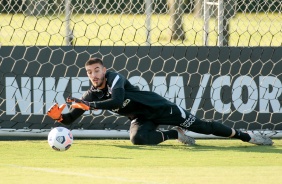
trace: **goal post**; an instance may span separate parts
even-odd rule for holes
[[[201,3],[198,1],[177,1],[182,7],[182,23],[185,39],[171,40],[171,16],[167,0],[157,1],[149,0],[137,1],[133,0],[105,1],[90,0],[84,1],[58,0],[45,2],[29,0],[20,2],[11,0],[1,4],[0,22],[0,139],[7,136],[32,137],[46,137],[46,133],[53,127],[60,126],[45,114],[54,102],[65,103],[65,98],[70,95],[79,98],[89,88],[90,83],[84,70],[84,62],[91,57],[102,57],[108,69],[120,72],[141,89],[153,91],[184,108],[190,111],[198,117],[209,120],[215,120],[234,128],[249,131],[260,131],[272,137],[281,137],[282,124],[281,120],[282,80],[281,71],[282,59],[281,40],[282,4],[279,0],[265,1],[239,1],[236,5],[236,15],[228,20],[229,30],[228,46],[223,46],[217,41],[226,39],[224,34],[217,34],[224,32],[224,26],[220,25],[220,32],[213,13],[209,13],[209,39],[208,46],[203,43],[205,22],[203,16],[195,16],[195,8],[199,7],[204,11],[203,5],[199,6],[193,2]],[[80,137],[96,137],[127,138],[130,123],[128,119],[106,111],[99,110],[87,112],[71,125],[66,127],[75,131],[74,135]],[[210,138],[215,136],[198,135],[191,133],[194,137]],[[170,129],[170,126],[160,126],[161,129]],[[220,0],[226,2],[232,0]],[[223,8],[225,12],[230,10]]]
[[[71,15],[70,6],[71,1],[69,0],[65,0],[65,15],[66,29],[65,27],[66,31],[66,39],[65,41],[67,46],[73,45],[74,44],[73,41],[73,33],[70,26]]]
[[[231,18],[235,16],[236,12],[236,5],[235,1],[217,0],[204,0],[203,3],[203,7],[204,27],[203,44],[207,46],[209,45],[210,30],[209,29],[210,20],[212,16],[216,16],[217,22],[216,21],[217,27],[217,45],[220,46],[229,46],[230,30],[229,22]]]

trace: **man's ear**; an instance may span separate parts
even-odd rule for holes
[[[105,68],[107,67],[103,67],[103,71],[105,75],[107,69]]]

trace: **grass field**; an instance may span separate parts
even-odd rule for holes
[[[197,140],[198,146],[187,147],[175,141],[168,141],[157,146],[134,146],[127,140],[76,140],[70,150],[63,152],[57,152],[51,149],[46,141],[39,140],[19,141],[0,141],[0,153],[1,157],[0,164],[0,184],[26,184],[75,183],[86,184],[90,183],[101,184],[147,183],[154,184],[201,184],[205,183],[214,184],[236,184],[240,183],[247,184],[277,184],[282,182],[282,140],[275,140],[274,146],[257,146],[235,140],[227,140]],[[76,45],[103,46],[113,45],[140,46],[146,45],[146,30],[144,26],[145,15],[74,15],[71,23],[76,39]],[[11,45],[64,45],[65,28],[64,17],[35,17],[22,15],[0,14],[0,46]],[[281,14],[242,15],[238,14],[231,22],[230,46],[281,46],[281,26],[282,18]],[[190,15],[184,15],[184,29],[188,38],[182,42],[177,41],[171,42],[168,35],[169,15],[152,15],[152,45],[203,46],[202,36],[203,32],[203,21]],[[215,31],[213,31],[211,40],[215,43],[216,37]],[[213,22],[210,27],[215,27]]]
[[[145,26],[146,16],[141,14],[74,14],[71,18],[71,25],[75,38],[75,45],[102,46],[146,46],[146,28]],[[64,38],[66,34],[65,17],[62,15],[58,17],[58,15],[40,17],[28,16],[21,14],[0,14],[0,44],[5,45],[65,45]],[[238,13],[235,17],[230,20],[230,46],[281,46],[281,39],[282,35],[281,28],[282,17],[280,13],[256,14],[246,14]],[[153,14],[151,20],[151,45],[154,46],[162,45],[167,46],[203,46],[203,29],[204,25],[203,18],[198,18],[191,14],[185,14],[183,17],[183,28],[186,33],[187,40],[183,41],[170,41],[169,28],[170,16],[166,14]],[[216,45],[217,35],[217,29],[214,18],[210,22],[209,38],[210,45]]]
[[[90,183],[101,184],[112,183],[110,184],[135,183],[168,184],[173,183],[177,184],[186,183],[193,184],[214,183],[231,184],[243,183],[245,184],[252,183],[276,184],[282,181],[282,140],[274,140],[274,146],[257,146],[235,140],[225,140],[197,140],[198,145],[190,147],[181,144],[176,141],[168,141],[157,146],[134,146],[127,140],[76,140],[70,149],[65,152],[57,152],[51,149],[46,141],[42,140],[24,141],[1,141],[0,181],[1,184],[22,184],[77,183],[86,184]]]

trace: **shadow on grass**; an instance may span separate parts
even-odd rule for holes
[[[96,146],[105,147],[115,147],[123,149],[134,150],[141,150],[162,151],[177,150],[191,152],[217,151],[224,151],[229,152],[227,151],[240,152],[247,152],[270,153],[277,153],[282,154],[282,140],[274,140],[274,146],[260,146],[247,143],[237,140],[197,140],[197,144],[193,146],[188,146],[177,142],[171,141],[162,143],[158,145],[134,145],[128,140],[111,140],[106,142],[102,141],[101,142],[97,141],[94,143],[91,142],[82,144],[91,145],[95,144]]]
[[[251,152],[268,153],[277,153],[282,154],[282,150],[277,147],[273,146],[264,146],[252,145],[244,146],[246,145],[238,146],[213,146],[201,145],[197,145],[193,147],[195,148],[189,149],[192,151],[214,151],[212,150],[219,151],[224,151],[247,152]]]
[[[175,149],[187,151],[192,152],[214,151],[223,151],[248,152],[269,153],[277,153],[282,154],[282,147],[280,146],[268,146],[248,145],[229,145],[225,146],[217,145],[203,145],[199,144],[192,146],[180,145],[182,144],[177,145],[173,144],[172,145],[166,144],[168,145],[163,145],[159,144],[161,145],[111,145],[117,147],[124,149],[145,150],[156,150],[161,151],[161,150],[165,151],[169,149]]]
[[[101,159],[112,159],[117,160],[115,159],[120,160],[124,159],[125,160],[131,159],[133,158],[123,157],[109,157],[95,156],[78,156],[81,158],[86,158]]]

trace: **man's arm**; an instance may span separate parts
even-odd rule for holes
[[[94,108],[95,109],[102,109],[109,110],[116,109],[122,107],[124,101],[125,95],[125,86],[127,79],[123,76],[122,75],[115,72],[109,72],[107,76],[106,75],[107,80],[107,84],[111,91],[111,98],[105,100],[99,101],[101,100],[90,102],[90,106]]]
[[[70,106],[72,107],[72,108],[85,110],[89,110],[104,109],[109,110],[118,108],[122,106],[124,99],[124,89],[122,88],[117,88],[112,91],[112,95],[110,99],[108,99],[101,101],[95,101],[91,102],[84,100],[79,99],[71,97],[68,97],[67,102],[76,102]]]
[[[68,125],[75,121],[78,117],[79,118],[85,111],[81,109],[78,109],[72,108],[68,113],[64,114],[62,114],[62,119],[64,119],[60,122],[63,124]]]
[[[64,114],[62,114],[63,109],[65,108],[66,104],[63,104],[59,107],[57,103],[56,103],[48,110],[47,115],[53,119],[63,124],[68,125],[70,124],[83,114],[85,111],[81,109],[71,109],[68,113]]]
[[[85,110],[93,110],[100,109],[109,110],[116,109],[122,107],[124,101],[125,95],[125,88],[126,78],[121,75],[117,73],[110,73],[107,77],[107,84],[110,89],[111,87],[111,97],[108,99],[100,99],[94,100],[92,94],[89,98],[84,96],[82,100],[70,97],[67,101],[70,102],[77,102],[73,104],[72,103],[72,108],[77,108]]]
[[[93,107],[95,109],[105,109],[109,110],[118,108],[122,107],[123,102],[124,100],[125,92],[124,88],[115,88],[117,89],[113,89],[112,92],[111,98],[106,100],[100,101],[98,101],[90,102],[90,107]]]

